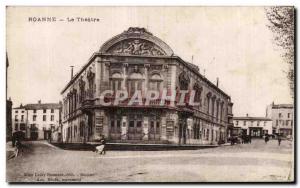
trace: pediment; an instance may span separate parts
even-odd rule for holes
[[[160,47],[149,41],[141,39],[128,39],[117,43],[110,48],[109,48],[107,52],[113,54],[135,55],[157,56],[166,56],[166,52],[163,51]]]

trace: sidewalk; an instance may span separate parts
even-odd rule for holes
[[[12,142],[10,141],[6,143],[6,160],[7,160],[14,157],[15,153],[15,149],[16,148],[12,147]]]

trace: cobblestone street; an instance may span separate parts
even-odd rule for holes
[[[27,147],[20,156],[7,161],[7,180],[11,182],[20,181],[72,181],[126,182],[184,182],[188,181],[197,182],[236,181],[293,181],[293,173],[292,166],[293,162],[292,141],[283,141],[280,147],[276,140],[271,140],[266,144],[261,140],[253,140],[251,144],[228,146],[224,146],[210,149],[194,150],[164,151],[108,151],[105,156],[100,156],[93,152],[89,151],[71,151],[58,149],[45,142],[25,142]]]

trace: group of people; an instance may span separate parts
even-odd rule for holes
[[[280,146],[282,140],[280,135],[277,136],[278,144]],[[269,136],[270,135],[266,134],[264,140],[265,138],[265,140],[266,145],[269,140]]]

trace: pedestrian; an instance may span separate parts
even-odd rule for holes
[[[105,148],[106,142],[104,137],[102,137],[102,139],[100,141],[100,146],[99,144],[96,148],[96,153],[100,154],[100,155],[104,154],[103,155],[106,153]]]
[[[15,143],[15,157],[17,157],[20,151],[21,145],[20,141],[17,139]]]
[[[269,141],[269,137],[266,133],[265,138],[265,143],[267,143]]]
[[[251,145],[251,140],[252,138],[250,133],[249,138],[249,142]]]
[[[105,155],[106,153],[106,140],[104,136],[103,135],[101,142],[103,146],[103,148],[101,152],[101,154]]]
[[[281,143],[281,138],[282,137],[278,136],[278,143],[279,147]]]

